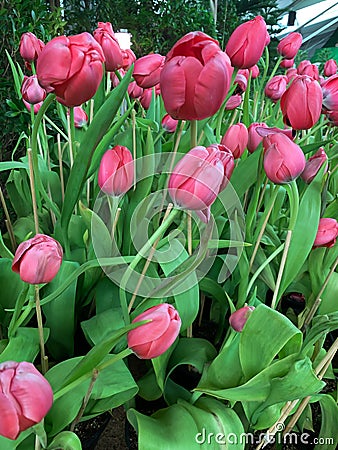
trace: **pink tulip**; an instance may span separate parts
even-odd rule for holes
[[[251,73],[251,78],[254,79],[258,77],[260,73],[259,67],[258,67],[256,63],[255,65],[249,68],[249,70]]]
[[[181,320],[177,311],[172,305],[165,303],[151,307],[136,317],[131,323],[135,323],[146,320],[151,320],[151,322],[146,323],[128,332],[127,339],[129,348],[141,359],[150,359],[158,357],[166,351],[174,342],[179,334],[181,324]]]
[[[240,332],[242,331],[249,317],[255,309],[255,307],[251,306],[244,306],[230,315],[229,320],[230,325],[235,331]]]
[[[336,74],[338,68],[337,63],[334,59],[330,59],[326,61],[324,65],[324,73],[325,77],[329,77]]]
[[[236,123],[238,124],[231,125],[226,132],[221,141],[221,144],[227,147],[232,153],[235,159],[240,158],[244,151],[247,146],[248,140],[248,131],[246,127],[243,123]]]
[[[31,108],[33,105],[33,110],[35,116],[39,111],[43,103],[44,102],[40,102],[36,104],[33,104],[35,105],[28,103],[24,98],[22,99],[25,106],[28,111],[31,112]]]
[[[282,68],[288,69],[289,68],[293,68],[294,64],[294,59],[285,59],[281,61],[280,66]],[[297,69],[295,69],[296,71],[297,73]]]
[[[220,48],[217,41],[199,31],[186,34],[176,43],[167,55],[160,79],[161,91],[166,111],[175,119],[192,120],[200,120],[212,116],[218,111],[224,100],[228,91],[233,70],[228,57]]]
[[[54,239],[46,235],[41,234],[37,234],[32,238],[23,242],[17,248],[12,265],[12,270],[20,275],[20,278],[25,282],[32,284],[38,284],[47,283],[53,280],[60,268],[62,261],[63,251],[61,245]]]
[[[115,147],[106,151],[101,160],[98,175],[98,183],[102,191],[111,196],[119,196],[127,192],[132,187],[134,180],[134,166],[133,157],[130,151],[125,146],[115,146]]]
[[[288,83],[294,79],[298,74],[297,69],[295,68],[290,68],[286,71],[286,75]]]
[[[300,75],[306,75],[318,81],[319,79],[319,70],[317,65],[313,64],[309,64],[305,66]]]
[[[165,61],[165,57],[159,54],[150,54],[136,60],[134,66],[133,75],[134,79],[139,86],[143,88],[150,88],[156,85],[160,82],[160,75]]]
[[[155,96],[160,95],[160,86],[159,84],[152,88],[144,89],[142,93],[139,98],[141,104],[144,109],[149,109],[152,99],[153,93],[153,89],[155,89]]]
[[[277,51],[280,55],[289,60],[295,58],[302,44],[302,36],[300,33],[296,32],[291,32],[285,37],[280,41],[277,47]]]
[[[247,88],[248,80],[244,74],[238,73],[237,74],[233,83],[236,84],[235,94],[239,94],[240,95],[245,92]]]
[[[47,380],[41,375],[31,362],[20,362],[8,361],[0,364],[0,413],[1,417],[0,424],[0,435],[10,439],[15,440],[21,432],[40,422],[51,408],[53,401],[53,392],[51,387]]]
[[[254,152],[262,141],[263,137],[259,135],[256,131],[258,127],[262,128],[261,127],[267,128],[269,127],[265,124],[267,123],[260,122],[262,123],[256,123],[256,122],[249,125],[248,130],[248,142],[247,147],[249,152],[252,153]]]
[[[293,133],[294,134],[292,129],[288,128],[281,129],[277,127],[266,127],[268,126],[261,127],[259,126],[255,128],[256,133],[263,138],[269,135],[276,133],[282,133],[287,136],[290,140],[294,139]]]
[[[286,76],[282,75],[276,75],[270,79],[267,83],[264,91],[266,96],[272,100],[272,101],[277,102],[285,92],[288,82],[288,80]]]
[[[59,102],[69,107],[78,106],[92,98],[98,88],[102,78],[103,73],[103,69],[102,65],[105,60],[103,52],[101,47],[90,33],[85,32],[78,35],[68,37],[64,36],[56,37],[46,44],[38,59],[37,66],[37,75],[40,85],[45,88],[47,92],[54,92]]]
[[[128,88],[128,93],[131,98],[136,99],[141,97],[144,92],[144,89],[137,85],[138,84],[134,81],[133,81],[129,83]]]
[[[306,66],[311,65],[311,61],[307,60],[302,60],[297,67],[297,71],[299,75],[302,75],[304,70]]]
[[[86,113],[82,107],[78,106],[79,107],[74,107],[74,124],[76,128],[81,128],[86,125],[88,121],[88,117]]]
[[[331,123],[336,126],[338,126],[338,110],[336,111],[328,111],[326,112],[326,116]]]
[[[45,99],[46,95],[46,91],[40,86],[36,74],[29,77],[25,76],[21,88],[21,92],[23,99],[27,102],[31,104],[36,104],[41,102]]]
[[[321,112],[323,96],[321,88],[318,82],[307,76],[298,76],[292,81],[290,85],[282,96],[280,105],[283,115],[284,123],[296,130],[303,130],[311,128],[319,119]]]
[[[126,50],[122,50],[122,56],[123,58],[122,67],[125,71],[129,70],[129,69],[136,60],[136,57],[134,53],[131,49],[124,49]]]
[[[185,154],[175,167],[170,177],[168,185],[170,195],[176,205],[182,208],[199,211],[198,215],[204,222],[208,222],[210,215],[210,207],[218,195],[226,186],[230,178],[234,168],[234,158],[230,150],[222,145],[213,144],[206,148],[202,146],[195,147]]]
[[[323,94],[323,107],[330,111],[337,111],[338,109],[338,74],[330,77],[325,80],[321,85],[322,90]]]
[[[162,119],[161,123],[163,128],[169,133],[171,133],[175,132],[178,124],[178,120],[174,119],[168,114],[166,114]]]
[[[32,33],[28,32],[22,34],[20,41],[19,47],[19,51],[22,58],[27,62],[32,62],[37,60],[41,52],[45,45],[45,44]]]
[[[107,71],[112,72],[122,67],[123,62],[123,58],[122,51],[118,42],[115,36],[112,26],[110,22],[98,22],[98,27],[93,33],[95,40],[99,43],[102,48],[103,53],[105,58],[105,66]]]
[[[112,84],[113,87],[115,87],[120,83],[120,79],[119,78],[116,74],[115,72],[118,72],[122,79],[124,77],[126,73],[124,69],[121,68],[114,72],[110,72],[110,77]]]
[[[226,46],[226,52],[230,58],[232,66],[242,69],[251,67],[257,63],[262,55],[265,47],[267,44],[267,30],[265,20],[260,16],[259,16],[238,26],[231,35]]]
[[[230,96],[226,103],[225,108],[227,110],[232,110],[238,107],[242,102],[242,97],[240,94],[237,94]]]
[[[274,133],[263,138],[264,157],[263,164],[267,176],[274,184],[285,184],[297,178],[304,171],[306,160],[301,148],[282,133]]]
[[[313,247],[326,247],[330,248],[334,246],[336,239],[338,235],[338,223],[335,219],[331,218],[321,218],[319,222],[318,230],[316,236]]]
[[[314,178],[317,174],[320,168],[325,164],[328,159],[328,158],[323,148],[319,148],[319,150],[311,157],[306,161],[305,169],[304,170],[301,174],[301,178],[303,179],[305,183],[309,184]]]

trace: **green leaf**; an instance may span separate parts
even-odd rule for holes
[[[0,258],[0,286],[7,286],[2,291],[0,298],[0,317],[2,325],[8,326],[10,319],[10,314],[4,310],[6,309],[11,309],[15,307],[16,301],[22,290],[25,284],[20,278],[19,274],[12,271],[12,259],[4,258]]]
[[[22,361],[34,362],[34,361],[40,350],[39,337],[38,328],[23,328],[18,328],[15,335],[9,339],[8,345],[6,347],[0,355],[0,362],[13,361],[21,362]],[[49,331],[48,329],[44,329],[44,341],[48,340]]]
[[[322,395],[319,400],[322,416],[321,427],[318,438],[320,443],[316,445],[314,450],[332,450],[337,448],[338,442],[337,428],[338,418],[338,408],[337,404],[333,398],[329,395]]]
[[[81,442],[78,436],[74,433],[70,431],[63,431],[58,434],[53,440],[47,448],[49,450],[82,450],[82,447]]]

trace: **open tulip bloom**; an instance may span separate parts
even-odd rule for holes
[[[82,449],[77,433],[83,423],[109,411],[113,416],[123,409],[137,433],[139,449],[190,450],[201,446],[245,448],[244,441],[230,442],[230,437],[270,437],[283,427],[286,438],[292,430],[305,430],[300,439],[320,421],[319,439],[333,438],[322,447],[335,449],[338,408],[334,398],[338,323],[337,222],[338,77],[334,60],[316,64],[308,60],[300,61],[302,37],[296,31],[280,41],[277,50],[271,45],[264,18],[258,16],[239,25],[222,48],[215,38],[195,29],[162,53],[139,54],[140,36],[134,36],[133,50],[121,48],[110,22],[99,22],[95,32],[56,37],[45,43],[32,33],[25,33],[19,44],[23,73],[10,58],[15,81],[8,108],[23,108],[11,111],[21,138],[8,149],[16,158],[0,161],[2,180],[8,175],[5,188],[0,194],[4,219],[0,232],[0,450]],[[312,405],[322,412],[312,424]],[[213,441],[223,433],[223,442]],[[256,450],[266,441],[254,443]]]

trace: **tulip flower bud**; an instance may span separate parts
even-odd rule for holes
[[[142,359],[150,359],[158,357],[166,351],[174,342],[179,334],[181,324],[181,320],[177,311],[172,305],[164,303],[146,310],[135,318],[131,323],[135,323],[146,320],[151,320],[151,322],[146,323],[128,332],[127,339],[129,348],[132,349],[137,356]]]
[[[285,59],[281,61],[280,66],[282,68],[288,69],[289,68],[293,68],[294,64],[294,59]],[[297,73],[297,69],[295,69],[296,71]]]
[[[53,392],[51,387],[47,380],[37,370],[31,362],[20,362],[8,361],[0,364],[0,409],[1,413],[0,428],[0,435],[10,439],[15,440],[21,432],[40,422],[51,408],[53,401]]]
[[[105,59],[105,66],[107,71],[112,72],[122,67],[123,61],[122,51],[118,42],[115,36],[111,23],[98,22],[98,27],[93,33],[95,40],[101,45]]]
[[[318,228],[316,236],[313,247],[326,247],[330,248],[334,246],[336,239],[338,235],[338,223],[335,219],[331,218],[321,218],[319,222]]]
[[[256,63],[255,65],[249,68],[249,70],[251,73],[251,78],[254,79],[258,77],[260,73],[259,67],[258,67]]]
[[[337,72],[338,67],[337,63],[334,59],[330,59],[326,61],[324,65],[324,73],[325,77],[329,77],[336,74]]]
[[[234,168],[234,159],[231,151],[222,145],[213,144],[207,148],[200,146],[191,149],[176,165],[170,177],[168,185],[170,195],[176,205],[180,207],[192,210],[199,211],[198,215],[204,222],[208,222],[210,215],[210,206],[214,201],[219,193],[224,189],[229,180]]]
[[[311,128],[318,120],[321,113],[323,97],[322,90],[318,82],[307,76],[297,76],[291,83],[282,96],[280,105],[283,115],[284,123],[296,130],[303,130]]]
[[[128,88],[128,93],[131,98],[136,99],[141,97],[144,92],[144,89],[137,85],[138,84],[134,81],[133,81],[129,83]]]
[[[297,54],[302,44],[302,36],[300,33],[296,32],[291,32],[285,37],[280,41],[277,47],[277,52],[282,56],[287,59],[294,59]]]
[[[113,87],[117,87],[120,82],[120,80],[118,76],[117,76],[115,72],[118,72],[122,79],[124,77],[126,73],[124,69],[121,68],[114,72],[110,72],[110,77],[112,84]]]
[[[251,306],[244,306],[230,315],[229,320],[230,325],[235,331],[240,332],[242,331],[249,317],[255,309],[255,307]]]
[[[175,132],[178,124],[178,120],[173,119],[169,114],[166,114],[162,119],[162,123],[161,121],[162,126],[168,133],[172,133]]]
[[[257,134],[263,138],[263,137],[276,133],[281,133],[285,135],[291,140],[293,140],[294,136],[293,130],[285,128],[283,129],[276,127],[266,127],[268,126],[263,127],[257,126],[256,129]]]
[[[132,187],[134,180],[134,164],[131,152],[125,146],[116,146],[113,148],[106,151],[101,160],[98,175],[98,183],[102,191],[111,196],[119,196],[127,192]]]
[[[247,146],[248,140],[248,131],[246,127],[243,123],[236,123],[238,124],[231,125],[226,132],[221,141],[221,144],[227,147],[232,153],[235,159],[240,158],[244,151]]]
[[[74,124],[76,128],[81,128],[85,125],[86,125],[88,121],[88,117],[86,113],[83,109],[82,107],[78,106],[79,107],[74,107]]]
[[[230,58],[232,66],[242,69],[251,67],[257,63],[262,55],[265,47],[267,44],[267,30],[265,20],[260,16],[259,16],[238,26],[231,35],[226,46],[226,52]]]
[[[25,106],[28,111],[31,112],[31,107],[33,106],[33,110],[35,116],[39,111],[43,103],[44,102],[40,102],[33,105],[27,102],[24,98],[22,99]]]
[[[147,88],[146,90],[145,88],[139,98],[141,104],[144,109],[149,109],[152,98],[153,92],[153,88]],[[155,96],[160,95],[160,86],[159,84],[155,86]]]
[[[305,66],[300,75],[306,75],[317,81],[319,80],[319,70],[317,65],[313,64],[309,64]]]
[[[307,160],[304,171],[301,173],[301,177],[304,181],[305,183],[309,184],[314,178],[317,174],[320,168],[325,164],[328,159],[328,158],[323,148],[319,148],[319,150],[311,157]]]
[[[225,108],[227,110],[232,110],[238,107],[242,102],[242,97],[240,94],[237,94],[230,96],[226,103]]]
[[[299,64],[297,68],[297,71],[299,75],[302,75],[304,70],[306,66],[311,65],[311,61],[307,60],[302,60]]]
[[[326,112],[326,116],[331,123],[333,123],[333,125],[338,126],[338,110],[336,111],[328,111]]]
[[[124,49],[126,50],[122,50],[122,58],[123,56],[122,68],[126,71],[130,70],[129,69],[136,60],[136,57],[134,53],[131,49]]]
[[[338,74],[332,76],[328,78],[321,84],[321,88],[323,93],[323,107],[330,111],[337,111],[338,109]]]
[[[46,235],[38,234],[32,238],[21,243],[16,250],[12,266],[12,270],[20,275],[20,278],[24,281],[31,284],[37,284],[48,283],[55,277],[59,270],[62,262],[63,251],[61,245],[54,239]]]
[[[286,75],[288,83],[294,79],[298,74],[297,69],[295,68],[291,68],[286,71]]]
[[[244,74],[238,73],[237,74],[233,83],[236,84],[235,94],[241,94],[245,92],[247,88],[248,80]]]
[[[136,60],[134,66],[133,75],[134,79],[138,85],[143,88],[150,88],[154,86],[160,82],[160,76],[162,69],[164,65],[165,57],[159,54],[150,54]]]
[[[272,100],[272,101],[277,102],[285,92],[288,82],[287,77],[282,75],[277,75],[273,77],[267,82],[267,83],[264,91],[266,96]]]
[[[249,152],[252,153],[254,152],[262,141],[263,137],[258,134],[256,130],[259,127],[269,128],[268,127],[265,123],[253,123],[249,125],[248,130],[248,142],[247,147]]]
[[[19,51],[22,58],[27,62],[32,62],[37,60],[41,52],[45,45],[45,44],[32,33],[28,32],[22,34],[20,41],[19,47]]]
[[[263,138],[264,158],[263,165],[264,163],[264,169],[268,178],[273,182],[277,184],[283,184],[288,183],[298,177],[303,171],[305,167],[305,157],[300,147],[292,141],[283,133],[273,133]]]
[[[45,99],[46,95],[46,91],[40,86],[36,74],[29,77],[25,76],[21,88],[21,92],[23,99],[27,102],[31,104],[36,104],[41,102]]]

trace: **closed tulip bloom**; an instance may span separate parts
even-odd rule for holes
[[[280,41],[277,47],[277,52],[282,56],[287,59],[293,59],[297,54],[302,44],[302,36],[300,33],[296,32],[291,32],[285,37]]]
[[[238,124],[231,125],[226,132],[221,141],[221,144],[226,146],[232,153],[235,159],[239,158],[243,153],[247,146],[248,140],[248,131],[246,127],[243,123],[236,123]]]
[[[328,110],[331,111],[337,111],[338,109],[338,74],[330,77],[324,81],[321,85],[322,90],[323,94],[323,107]]]
[[[139,98],[141,104],[144,109],[149,109],[151,102],[153,94],[153,89],[155,89],[155,94],[156,96],[160,95],[161,91],[160,90],[160,86],[159,84],[154,87],[155,88],[150,88],[144,89],[142,93]]]
[[[53,280],[60,268],[62,261],[63,251],[61,245],[54,239],[46,235],[41,234],[37,234],[32,238],[23,242],[17,248],[12,265],[12,270],[20,275],[20,278],[25,282],[32,284],[38,284],[47,283]]]
[[[251,67],[257,63],[262,55],[264,49],[267,44],[267,30],[265,20],[260,16],[259,16],[238,26],[231,35],[226,46],[226,52],[230,58],[232,66],[242,69]]]
[[[263,138],[264,158],[263,163],[266,174],[269,179],[276,184],[286,184],[297,178],[303,171],[305,167],[305,157],[301,148],[282,133],[274,133]]]
[[[286,75],[288,83],[294,79],[298,74],[297,69],[295,68],[291,68],[286,71]]]
[[[251,306],[244,306],[230,315],[229,320],[230,325],[235,331],[240,332],[242,331],[249,317],[255,309],[255,307]]]
[[[281,67],[286,69],[291,68],[293,68],[294,64],[294,59],[285,59],[281,61],[280,66]],[[297,69],[295,69],[296,71],[297,73]]]
[[[326,61],[324,65],[324,73],[325,77],[329,77],[336,74],[338,68],[337,63],[334,59],[330,59]]]
[[[171,133],[175,132],[178,124],[178,120],[174,119],[168,114],[166,114],[162,119],[161,123],[163,128],[169,133]]]
[[[160,78],[161,91],[166,111],[175,119],[192,120],[200,120],[214,115],[219,109],[228,92],[233,70],[228,57],[220,48],[217,41],[199,31],[189,33],[180,39],[173,47],[168,54]]]
[[[273,77],[267,82],[267,83],[264,91],[266,96],[272,100],[272,101],[277,102],[285,92],[288,82],[288,80],[286,76],[282,75],[277,75]]]
[[[232,110],[238,107],[242,102],[242,97],[240,94],[237,94],[230,96],[226,103],[225,108],[227,110]]]
[[[319,150],[311,157],[306,161],[305,169],[304,170],[301,174],[301,178],[303,179],[305,183],[309,184],[314,178],[317,174],[320,168],[327,162],[328,158],[323,148],[319,148]]]
[[[25,76],[21,88],[21,92],[23,99],[27,102],[31,104],[36,104],[41,102],[45,99],[46,95],[46,90],[41,87],[39,83],[36,74],[29,77]]]
[[[37,66],[37,75],[40,85],[45,88],[47,92],[55,92],[58,101],[68,107],[79,106],[83,103],[92,98],[98,88],[102,78],[103,73],[103,69],[102,65],[105,59],[101,46],[98,43],[89,33],[85,32],[78,35],[68,37],[64,36],[56,37],[46,44],[38,59]]]
[[[316,236],[313,247],[325,247],[329,248],[333,247],[336,241],[338,234],[338,223],[335,219],[331,218],[321,218],[319,222],[318,230]]]
[[[319,70],[317,65],[313,64],[308,64],[310,65],[306,65],[302,71],[301,75],[306,75],[318,81],[319,79]]]
[[[127,192],[132,187],[134,180],[134,164],[132,155],[128,148],[123,146],[115,146],[115,147],[106,151],[101,160],[98,175],[98,183],[102,191],[111,196],[119,196]]]
[[[74,107],[74,124],[76,128],[81,128],[86,125],[88,121],[88,117],[86,113],[82,107],[78,106],[79,107]]]
[[[254,123],[250,124],[248,128],[248,142],[247,147],[249,152],[252,153],[254,152],[262,141],[263,137],[257,133],[257,128],[260,127],[268,128],[267,124],[262,122],[258,123]]]
[[[266,127],[256,127],[255,129],[258,135],[262,137],[262,138],[271,134],[278,133],[282,133],[287,136],[290,140],[293,140],[294,136],[292,135],[294,134],[292,129],[285,128],[283,129],[276,127],[270,127],[264,126]]]
[[[131,323],[135,323],[150,319],[151,322],[146,323],[128,332],[127,339],[129,348],[141,359],[150,359],[155,358],[161,355],[173,344],[179,334],[181,325],[181,319],[176,309],[170,304],[163,303],[146,310],[135,318]]]
[[[117,76],[115,72],[118,72],[122,79],[124,77],[126,73],[124,69],[121,68],[114,72],[110,72],[110,77],[113,88],[114,87],[118,86],[118,85],[120,82],[120,80],[118,76]]]
[[[22,34],[20,41],[19,47],[19,51],[22,58],[27,62],[32,62],[37,60],[41,52],[45,45],[45,44],[32,33],[28,32]]]
[[[53,401],[53,392],[51,387],[47,380],[37,370],[31,362],[20,362],[8,361],[0,364],[0,412],[1,416],[0,427],[0,435],[10,439],[15,440],[21,432],[40,422],[51,408]]]
[[[95,40],[99,43],[102,48],[103,53],[105,58],[105,66],[107,71],[112,72],[122,67],[123,62],[123,58],[122,51],[118,42],[115,36],[112,26],[110,22],[98,22],[98,27],[93,33]]]
[[[137,85],[138,84],[134,81],[133,81],[129,83],[128,88],[128,93],[131,98],[136,99],[141,97],[144,91],[144,89]]]
[[[130,70],[129,69],[136,60],[136,56],[132,50],[130,49],[124,49],[126,50],[122,50],[122,57],[123,59],[122,64],[122,68],[126,71]]]
[[[338,126],[338,110],[336,111],[328,111],[326,112],[326,116],[330,122],[336,126]]]
[[[236,84],[235,94],[240,94],[240,95],[245,92],[247,88],[248,80],[244,74],[238,73],[237,74],[233,83]]]
[[[307,60],[302,60],[297,67],[297,71],[299,75],[302,75],[304,70],[306,66],[311,65],[311,61]]]
[[[256,63],[255,65],[249,68],[249,70],[251,73],[251,78],[254,79],[258,77],[260,73],[259,67],[258,67]]]
[[[154,86],[160,82],[160,75],[165,61],[165,57],[159,54],[150,54],[136,60],[134,66],[133,75],[134,79],[139,86],[143,88],[150,88]]]
[[[24,98],[22,99],[25,106],[28,111],[31,112],[31,107],[33,106],[33,111],[35,116],[38,113],[43,103],[44,102],[40,102],[33,105],[33,104],[28,103]]]
[[[318,82],[307,76],[298,76],[292,81],[290,85],[282,96],[280,104],[283,116],[284,123],[296,130],[301,130],[310,129],[318,120],[321,113],[323,97],[322,90]]]

